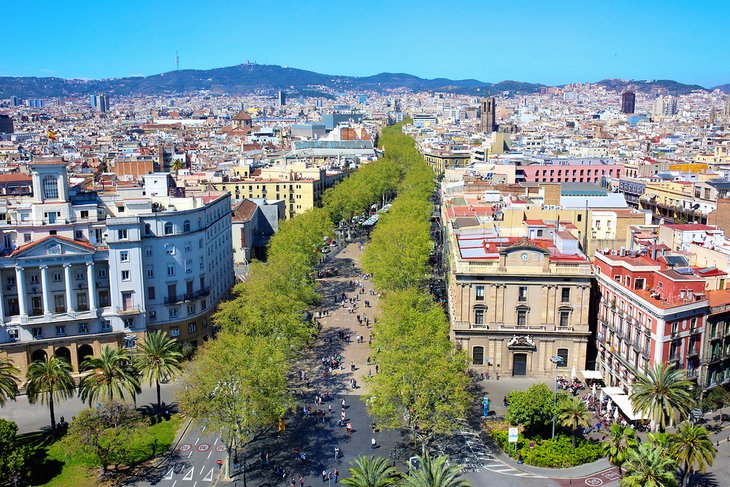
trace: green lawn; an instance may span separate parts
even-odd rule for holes
[[[62,441],[52,441],[40,434],[23,435],[23,441],[35,447],[37,452],[37,458],[32,485],[51,487],[84,487],[98,485],[98,470],[92,466],[94,461],[85,455],[68,453]],[[173,415],[169,421],[163,421],[152,426],[147,426],[140,437],[133,446],[135,463],[141,463],[151,458],[154,439],[158,440],[157,449],[158,455],[166,451],[171,445],[182,422],[180,415]]]

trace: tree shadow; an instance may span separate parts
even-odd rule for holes
[[[715,474],[711,472],[705,473],[697,473],[692,476],[689,483],[689,486],[694,487],[719,487],[723,485],[727,485],[727,482],[720,483],[717,479]]]
[[[61,438],[58,433],[53,435],[49,426],[44,428],[40,431],[18,435],[17,440],[20,445],[27,446],[31,448],[33,452],[29,460],[29,479],[30,485],[42,485],[47,483],[60,474],[65,463],[58,460],[48,458],[48,448]]]

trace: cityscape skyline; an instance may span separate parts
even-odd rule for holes
[[[730,41],[722,36],[721,21],[730,10],[724,2],[709,2],[692,6],[679,2],[652,2],[635,5],[620,1],[608,9],[576,2],[563,3],[560,9],[528,1],[504,4],[467,2],[459,9],[431,2],[372,3],[370,10],[353,15],[347,6],[322,1],[316,9],[291,2],[278,3],[276,9],[259,2],[242,6],[224,1],[214,2],[204,11],[198,11],[194,2],[179,1],[173,10],[165,5],[141,5],[138,1],[106,8],[103,23],[98,20],[99,13],[82,3],[58,11],[48,2],[40,2],[33,21],[44,28],[27,37],[25,24],[18,22],[7,25],[8,37],[22,40],[22,49],[10,49],[0,62],[0,76],[54,76],[63,78],[98,79],[153,74],[175,70],[178,52],[181,69],[206,69],[252,62],[290,66],[334,75],[367,76],[383,72],[407,73],[426,78],[476,79],[489,83],[508,79],[552,85],[613,79],[669,79],[710,88],[730,82],[719,61],[730,47]],[[467,17],[487,20],[489,29],[475,29],[461,23]],[[193,12],[195,30],[161,29],[159,25],[184,26]],[[9,18],[22,16],[22,5],[9,5]],[[311,45],[312,49],[293,48],[292,38],[298,38],[297,46]],[[70,26],[85,35],[68,35]],[[515,28],[526,35],[513,36]],[[129,35],[137,30],[145,35]]]

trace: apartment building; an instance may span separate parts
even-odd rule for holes
[[[708,307],[704,278],[696,274],[684,256],[678,255],[657,256],[657,247],[652,252],[642,251],[595,253],[594,268],[600,302],[598,309],[598,326],[596,341],[598,352],[596,369],[601,372],[607,385],[619,387],[628,392],[636,376],[658,363],[669,363],[686,370],[691,379],[698,380],[703,343],[702,339]]]
[[[211,313],[233,283],[230,196],[225,194],[188,198],[168,197],[173,191],[168,173],[146,175],[143,187],[120,188],[114,193],[83,192],[69,187],[65,163],[38,161],[30,165],[33,188],[32,197],[7,197],[0,199],[2,246],[0,258],[0,347],[24,373],[30,362],[53,354],[68,358],[75,373],[86,356],[98,354],[105,345],[134,348],[147,331],[161,329],[182,341],[196,345],[212,336]]]

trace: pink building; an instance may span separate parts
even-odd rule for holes
[[[601,183],[602,177],[611,178],[621,178],[625,169],[623,165],[614,163],[610,160],[591,159],[589,160],[547,160],[543,163],[517,167],[519,172],[523,172],[525,182],[564,183]]]

